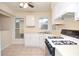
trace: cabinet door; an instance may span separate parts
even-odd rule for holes
[[[43,48],[45,47],[45,41],[44,43],[45,38],[44,40],[44,34],[40,34],[39,43],[40,43],[40,47]]]
[[[31,33],[31,42],[33,47],[39,47],[39,34],[37,33]]]
[[[25,36],[25,45],[28,47],[36,47],[45,48],[45,43],[44,34],[34,33],[26,33]]]
[[[30,33],[27,33],[24,35],[25,39],[25,46],[29,47],[30,45],[31,40],[30,35]]]
[[[37,33],[26,33],[25,36],[25,45],[28,47],[39,47],[39,43],[40,45],[39,40],[39,34]]]
[[[31,15],[27,16],[26,17],[26,26],[35,26],[35,17]]]
[[[31,33],[30,34],[30,39],[31,37],[30,41],[30,45],[31,47],[35,47],[35,34]]]

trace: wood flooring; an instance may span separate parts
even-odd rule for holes
[[[1,55],[4,56],[45,56],[45,50],[43,48],[31,47],[25,47],[24,45],[18,44],[20,45],[15,44],[13,45],[12,45],[6,48],[2,51],[1,50]]]

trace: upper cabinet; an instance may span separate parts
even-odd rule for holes
[[[35,17],[33,15],[30,15],[26,16],[26,26],[35,26]]]

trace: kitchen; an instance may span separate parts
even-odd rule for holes
[[[29,56],[27,55],[34,56],[34,55],[41,56],[79,56],[79,28],[78,24],[79,24],[78,18],[79,20],[79,16],[78,13],[79,15],[78,9],[79,11],[79,4],[77,3],[69,3],[61,2],[63,3],[59,2],[33,2],[23,3],[23,1],[20,5],[18,2],[8,2],[4,3],[5,2],[1,3],[0,4],[0,18],[3,20],[0,20],[1,23],[0,24],[1,25],[0,28],[0,34],[1,32],[0,37],[1,41],[0,45],[1,44],[0,50],[1,48],[1,56],[8,56],[6,55],[12,56],[12,55],[14,56],[16,55],[23,56],[21,55],[25,56]],[[26,4],[31,5],[33,6],[28,6],[26,9],[25,7],[23,8],[22,4]]]

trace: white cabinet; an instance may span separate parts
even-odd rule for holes
[[[35,17],[31,15],[27,15],[29,16],[26,16],[26,26],[35,26]]]
[[[39,45],[41,48],[45,48],[45,40],[44,36],[45,38],[44,34],[40,33],[39,36]]]
[[[39,45],[39,34],[37,33],[25,33],[25,46],[28,47],[38,47]]]
[[[24,40],[26,41],[24,41],[26,46],[30,46],[31,44],[30,36],[29,33],[25,33],[27,34],[24,34]]]
[[[44,34],[34,33],[25,33],[24,37],[25,35],[25,46],[28,47],[36,47],[45,48],[45,43]]]

